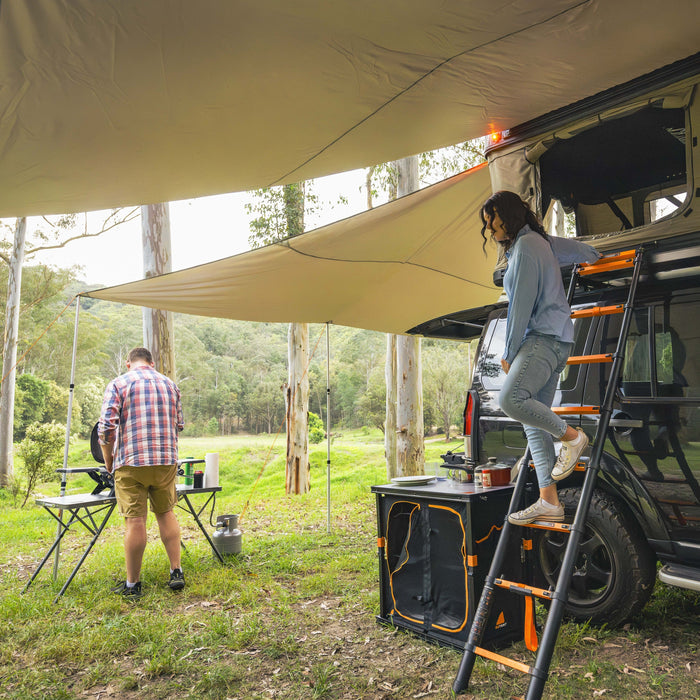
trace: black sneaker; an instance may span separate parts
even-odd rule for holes
[[[182,590],[185,586],[185,582],[184,575],[181,569],[177,567],[170,575],[170,579],[168,584],[171,590]]]
[[[141,582],[137,582],[133,587],[128,587],[125,580],[117,586],[110,590],[115,593],[120,595],[126,599],[133,601],[138,600],[142,595],[142,591]]]

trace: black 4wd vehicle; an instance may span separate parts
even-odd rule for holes
[[[599,476],[570,589],[568,611],[576,618],[617,624],[639,611],[649,599],[657,574],[663,583],[700,590],[700,152],[700,62],[699,55],[512,130],[488,154],[493,190],[510,189],[529,199],[553,234],[580,236],[606,254],[641,247],[644,252],[641,281],[637,294]],[[472,309],[424,324],[416,330],[431,337],[469,337],[482,327],[465,416],[465,459],[481,465],[490,458],[515,465],[527,449],[523,428],[500,412],[498,398],[504,378],[500,365],[505,331],[506,301],[486,308]],[[562,376],[555,406],[601,405],[610,364],[570,365]],[[620,333],[621,315],[600,315],[576,320],[574,355],[614,353]],[[543,530],[535,539],[537,574],[543,587],[554,586],[566,543],[563,535]],[[574,306],[624,304],[628,290],[624,273],[578,286]],[[572,516],[583,474],[576,472],[559,486],[561,499]],[[565,416],[594,438],[598,415]],[[536,481],[532,470],[534,501]]]

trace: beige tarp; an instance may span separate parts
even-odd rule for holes
[[[296,181],[389,160],[505,129],[697,52],[699,31],[697,0],[528,0],[514,3],[493,0],[15,0],[2,0],[0,7],[0,217],[68,212],[187,198]]]
[[[326,322],[400,334],[427,320],[465,308],[493,303],[501,292],[491,283],[496,254],[493,244],[487,246],[488,258],[482,252],[478,210],[490,193],[490,180],[486,166],[480,166],[438,184],[356,216],[270,246],[189,269],[88,293],[90,297],[199,315],[257,321]]]

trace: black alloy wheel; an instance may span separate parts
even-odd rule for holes
[[[589,620],[597,624],[606,623],[611,626],[620,624],[640,611],[651,595],[656,575],[656,558],[636,525],[627,517],[619,504],[609,496],[600,491],[595,491],[590,507],[585,529],[582,536],[569,590],[569,598],[566,610],[567,616],[580,621]],[[569,535],[553,531],[542,531],[537,542],[537,562],[544,587],[555,588]],[[571,488],[560,491],[559,497],[565,508],[568,522],[572,522],[580,494],[580,489]]]

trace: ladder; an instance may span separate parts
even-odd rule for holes
[[[595,438],[587,466],[580,498],[573,523],[556,523],[540,520],[527,525],[514,525],[506,518],[473,621],[457,676],[453,684],[453,691],[458,694],[467,689],[477,656],[505,665],[530,676],[525,700],[540,700],[549,672],[549,668],[568,598],[568,593],[581,539],[593,493],[611,415],[618,379],[622,369],[625,345],[629,331],[637,288],[641,271],[643,252],[641,247],[600,258],[596,263],[575,265],[568,290],[568,301],[571,306],[577,285],[581,278],[593,275],[616,276],[622,271],[632,271],[626,303],[609,306],[596,306],[573,311],[571,318],[581,318],[623,313],[620,334],[615,353],[610,354],[569,357],[568,364],[612,363],[602,406],[566,406],[553,409],[559,415],[600,415]],[[541,589],[529,584],[505,580],[501,575],[515,527],[546,529],[568,534],[568,540],[555,590]],[[528,649],[536,651],[535,664],[529,665],[480,647],[496,587],[525,597],[525,642]],[[523,467],[519,471],[507,514],[520,510],[527,483],[530,455],[529,448],[522,462]],[[534,597],[551,601],[541,639],[538,644],[534,618]]]

